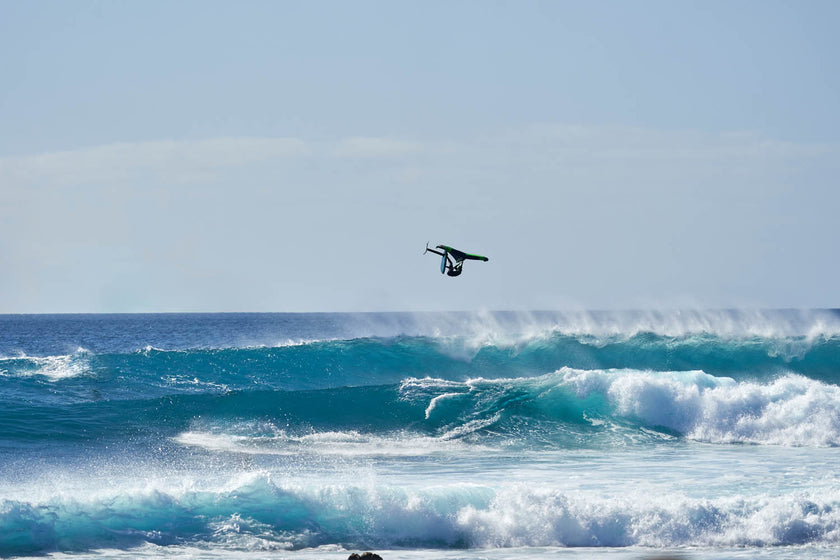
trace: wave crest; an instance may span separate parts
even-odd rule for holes
[[[795,375],[788,375],[763,383],[715,377],[699,372],[579,371],[567,370],[562,373],[564,385],[574,389],[577,395],[582,397],[595,393],[605,396],[613,407],[615,415],[638,420],[651,427],[661,427],[678,432],[693,440],[715,443],[746,443],[794,446],[840,446],[840,387]]]
[[[426,420],[448,423],[450,429],[484,420],[483,428],[491,424],[503,429],[524,418],[533,421],[534,431],[558,430],[587,423],[596,428],[607,422],[609,428],[617,424],[626,428],[664,430],[696,441],[727,444],[736,443],[793,446],[831,447],[840,446],[840,387],[792,374],[765,382],[743,381],[709,375],[701,371],[661,372],[630,370],[579,370],[564,368],[554,373],[532,378],[486,380],[482,378],[460,382],[432,379],[407,379],[400,387],[401,398],[428,403],[425,409]],[[519,431],[526,438],[530,435]]]

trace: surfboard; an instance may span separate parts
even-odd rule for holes
[[[442,245],[438,245],[438,248],[442,248],[446,252],[450,253],[456,261],[461,260],[477,260],[486,261],[490,260],[487,257],[479,255],[466,253],[448,246]]]

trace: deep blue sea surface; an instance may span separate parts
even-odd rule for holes
[[[826,310],[728,311],[476,313],[55,315],[0,315],[0,557],[49,555],[58,558],[346,558],[350,552],[377,551],[385,558],[491,559],[604,558],[840,558],[840,311]]]

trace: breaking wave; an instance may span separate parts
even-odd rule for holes
[[[203,543],[250,550],[290,550],[338,543],[347,548],[441,548],[537,546],[610,547],[754,546],[840,543],[840,493],[801,493],[751,498],[698,499],[677,495],[656,495],[640,492],[618,497],[513,484],[501,488],[460,484],[411,489],[377,485],[340,484],[311,486],[285,484],[266,474],[251,474],[213,488],[169,488],[152,484],[132,489],[90,491],[88,495],[61,495],[42,502],[7,500],[0,503],[0,531],[4,536],[0,555],[29,554],[58,549],[69,551],[105,546],[122,548],[148,543],[161,545]]]

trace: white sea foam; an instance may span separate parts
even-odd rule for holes
[[[212,545],[258,551],[336,545],[349,546],[362,541],[379,547],[472,548],[555,547],[685,547],[809,545],[840,545],[840,494],[838,490],[703,499],[687,497],[678,492],[659,493],[630,489],[618,495],[607,495],[597,490],[564,491],[545,481],[538,485],[517,483],[494,487],[478,484],[441,484],[410,487],[367,483],[339,482],[334,483],[281,481],[266,473],[255,472],[200,487],[152,481],[136,487],[111,487],[100,490],[53,496],[43,501],[6,501],[0,504],[0,530],[29,526],[39,529],[28,534],[36,545],[48,546],[59,537],[65,543],[111,543],[118,536],[129,543],[164,542],[173,538],[200,539]],[[154,531],[138,531],[137,526],[160,527]]]
[[[52,381],[57,381],[80,376],[90,373],[90,352],[83,348],[79,347],[72,354],[48,356],[43,357],[22,355],[18,357],[1,359],[9,365],[3,370],[8,376],[10,369],[16,376],[43,376]]]
[[[191,430],[180,434],[174,438],[177,444],[220,452],[241,453],[256,455],[369,457],[426,457],[434,455],[464,452],[489,453],[493,451],[489,446],[468,445],[458,441],[456,434],[447,434],[441,437],[434,437],[408,433],[381,434],[365,434],[355,431],[337,431],[315,432],[303,435],[291,435],[281,430],[270,435],[252,436],[231,433]]]
[[[280,348],[302,346],[313,344],[324,341],[330,339],[317,339],[319,338],[306,339],[298,338],[294,339],[290,338],[286,338],[285,340],[281,340],[274,343],[271,347]]]
[[[631,370],[602,370],[588,371],[565,369],[560,371],[563,385],[573,389],[580,398],[595,393],[607,396],[617,415],[640,420],[650,426],[667,428],[681,433],[693,440],[717,443],[748,443],[796,446],[840,446],[840,387],[796,375],[786,375],[764,383],[745,381],[737,382],[730,378],[715,377],[701,372],[647,372]]]
[[[821,542],[836,544],[840,541],[840,496],[835,492],[828,496],[806,494],[751,498],[691,499],[676,495],[654,495],[639,492],[610,498],[581,493],[569,494],[550,489],[512,487],[497,493],[488,508],[468,506],[458,512],[457,523],[470,534],[473,545],[496,547],[527,546],[603,546],[620,547],[634,545],[657,547],[690,546],[759,546]]]

